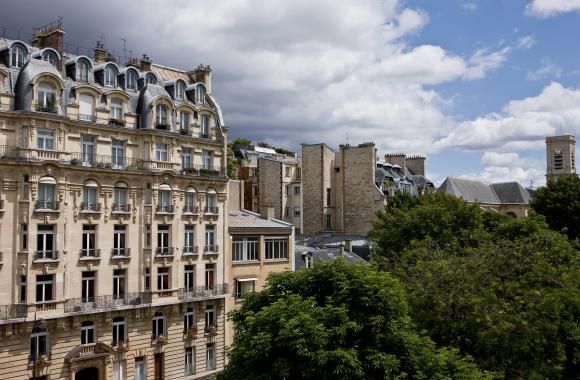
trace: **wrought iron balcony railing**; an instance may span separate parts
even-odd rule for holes
[[[219,246],[217,245],[205,245],[204,248],[204,253],[217,253],[219,250]]]
[[[81,211],[96,212],[101,212],[101,205],[100,203],[82,202],[81,205]]]
[[[0,159],[19,159],[20,157],[20,148],[16,146],[0,145]]]
[[[130,158],[123,156],[117,156],[99,155],[75,152],[76,153],[71,153],[70,165],[95,168],[114,169],[123,170],[142,171],[146,170],[144,166],[144,162],[142,159]]]
[[[86,258],[99,259],[100,257],[100,249],[81,249],[79,252],[80,259],[81,258]]]
[[[58,253],[60,253],[56,250],[45,250],[43,251],[35,251],[33,257],[33,262],[42,261],[46,260],[47,261],[58,261]]]
[[[113,309],[126,306],[136,306],[148,304],[152,303],[152,297],[150,292],[137,292],[135,293],[128,293],[120,295],[113,295],[99,296],[88,298],[81,298],[67,299],[64,304],[64,313],[92,310],[104,310]]]
[[[209,286],[200,286],[188,288],[182,288],[178,290],[178,300],[194,300],[207,298],[220,296],[228,294],[228,284],[216,284]]]
[[[130,212],[130,204],[123,204],[113,203],[112,208],[112,212],[122,212],[126,213]]]
[[[174,247],[156,247],[155,252],[156,256],[173,256],[174,254]]]
[[[197,214],[198,212],[198,207],[196,206],[190,205],[187,205],[183,206],[183,213]]]
[[[56,106],[44,105],[37,105],[35,109],[36,109],[37,112],[54,113],[55,115],[58,111]]]
[[[112,248],[111,253],[111,258],[126,258],[130,256],[130,248]]]
[[[10,305],[0,305],[0,320],[6,320],[16,318],[23,318],[27,316],[27,304],[12,304]]]
[[[183,255],[193,254],[197,254],[198,252],[198,246],[193,246],[189,245],[191,246],[184,246],[183,249]]]
[[[225,170],[219,166],[215,166],[201,165],[189,164],[185,165],[181,164],[181,170],[182,174],[187,175],[195,176],[216,177],[225,175]]]
[[[204,213],[207,214],[219,214],[219,207],[207,207],[204,209]]]
[[[35,210],[48,210],[55,211],[59,210],[59,201],[45,200],[37,200],[35,204]]]
[[[121,119],[114,118],[110,118],[109,121],[109,125],[115,126],[124,127],[126,123],[125,120]]]
[[[173,213],[174,211],[174,207],[173,205],[163,204],[158,204],[156,207],[156,212],[159,213]]]

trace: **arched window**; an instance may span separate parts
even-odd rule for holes
[[[76,77],[77,81],[88,82],[89,80],[89,62],[85,59],[79,59],[77,62],[77,75]]]
[[[148,84],[157,84],[157,79],[154,74],[150,73],[148,73],[145,78],[145,83]]]
[[[48,50],[42,53],[42,60],[49,62],[52,65],[56,67],[57,67],[59,60],[57,56],[53,51]]]
[[[58,203],[56,200],[56,180],[51,177],[43,177],[38,180],[37,200],[36,209],[50,209],[54,210],[58,209]]]
[[[117,121],[121,121],[124,119],[123,104],[122,100],[117,98],[113,98],[111,101],[110,111],[110,115],[111,119]]]
[[[173,212],[172,197],[172,191],[170,186],[166,184],[161,184],[158,189],[158,197],[157,212],[162,212],[169,213]]]
[[[137,85],[138,75],[134,70],[127,70],[126,73],[126,89],[136,90],[137,89]]]
[[[48,82],[44,81],[39,83],[37,97],[38,95],[37,103],[38,107],[37,108],[38,111],[55,113],[57,112],[56,101],[56,90],[55,86]]]
[[[208,189],[206,193],[206,206],[205,213],[217,214],[218,212],[217,199],[217,195],[216,191],[212,189]]]
[[[156,108],[156,128],[163,129],[168,129],[169,125],[168,120],[168,110],[166,106],[162,104],[158,104]]]
[[[96,212],[100,211],[100,205],[98,201],[98,183],[93,180],[89,180],[84,183],[83,190],[83,200],[81,203],[81,211],[91,211]]]
[[[183,100],[185,95],[185,84],[181,81],[177,81],[175,85],[175,95],[176,99]]]
[[[117,71],[115,67],[111,64],[105,67],[104,72],[104,86],[111,87],[116,87],[117,83]]]
[[[186,213],[197,213],[197,198],[195,190],[193,187],[188,187],[185,192],[184,205],[183,212]]]
[[[204,104],[205,100],[205,95],[206,93],[205,88],[203,85],[199,85],[196,87],[195,96],[195,103],[198,104]]]
[[[153,318],[152,325],[152,339],[155,340],[159,338],[160,337],[165,335],[165,318],[162,312],[156,312]]]
[[[26,54],[24,49],[22,46],[16,45],[11,50],[11,66],[21,68],[23,65],[25,60]]]

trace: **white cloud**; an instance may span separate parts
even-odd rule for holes
[[[528,80],[539,80],[549,78],[560,78],[562,74],[563,70],[559,67],[554,64],[548,59],[543,59],[539,68],[535,70],[528,71],[526,76]]]
[[[492,71],[500,67],[507,59],[507,55],[511,51],[511,47],[508,46],[496,51],[489,52],[488,48],[478,49],[468,60],[468,67],[464,74],[464,78],[468,80],[481,79],[490,71]]]
[[[517,153],[484,152],[481,159],[481,163],[483,168],[480,172],[467,174],[462,176],[463,177],[482,181],[486,183],[491,183],[517,181],[525,187],[533,183],[535,187],[545,184],[545,164],[541,161],[521,156]]]
[[[517,48],[524,49],[529,49],[535,45],[537,41],[536,40],[534,35],[525,35],[527,36],[523,36],[518,39]]]
[[[476,3],[470,2],[464,2],[466,3],[462,3],[461,7],[466,10],[468,11],[472,11],[472,12],[476,10],[478,6]]]
[[[533,16],[540,17],[547,17],[554,16],[561,13],[580,11],[580,0],[534,0],[526,6],[526,14]]]

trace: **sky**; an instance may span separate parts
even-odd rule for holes
[[[244,137],[299,151],[300,144],[325,142],[332,147],[347,143],[375,142],[379,155],[398,152],[427,155],[427,175],[438,184],[447,176],[462,176],[489,182],[513,181],[539,186],[545,183],[545,136],[561,134],[580,134],[580,0],[257,0],[198,1],[194,0],[158,0],[85,2],[58,0],[3,1],[0,27],[28,32],[62,16],[67,42],[91,48],[101,39],[107,48],[121,56],[124,40],[133,57],[146,53],[157,63],[190,71],[201,63],[212,65],[213,92],[222,107],[230,138]]]

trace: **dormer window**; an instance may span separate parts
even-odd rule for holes
[[[138,77],[137,73],[133,70],[127,70],[126,75],[126,89],[136,90],[137,88],[137,83]]]
[[[148,73],[145,78],[145,83],[148,84],[157,84],[157,79],[154,74],[150,73]]]
[[[88,82],[89,76],[89,62],[84,59],[80,59],[77,63],[77,76],[76,81]]]
[[[168,129],[168,111],[166,106],[161,104],[158,104],[156,108],[156,128],[164,129]]]
[[[116,87],[117,82],[116,77],[117,79],[117,71],[113,65],[107,65],[104,70],[104,86],[111,87]]]
[[[175,95],[176,99],[181,100],[183,100],[185,95],[185,86],[183,82],[179,81],[177,81],[175,86]]]
[[[11,51],[11,66],[21,68],[23,65],[25,60],[26,54],[24,48],[21,46],[14,46]]]
[[[44,51],[42,55],[42,60],[48,62],[52,65],[56,67],[57,67],[59,60],[55,53],[52,51]]]
[[[206,92],[204,86],[200,85],[198,85],[195,92],[195,103],[198,104],[204,104],[205,100],[205,96]]]
[[[57,112],[56,101],[56,90],[55,86],[48,82],[40,82],[38,87],[38,91],[37,96],[38,96],[37,105],[37,111],[56,113]]]
[[[110,110],[110,114],[111,122],[117,124],[118,122],[122,122],[124,118],[123,106],[123,102],[119,99],[115,98],[111,100]]]

